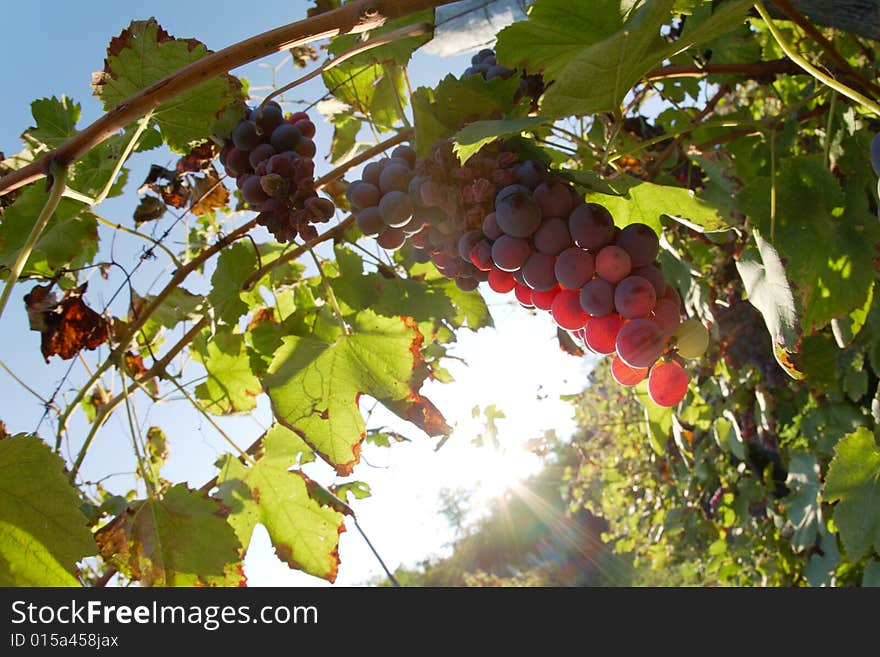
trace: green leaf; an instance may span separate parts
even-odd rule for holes
[[[225,414],[246,412],[256,408],[256,397],[263,392],[259,381],[252,371],[250,361],[242,335],[223,331],[214,334],[212,339],[208,340],[203,332],[194,342],[191,352],[195,360],[203,364],[208,374],[207,380],[195,388],[195,397],[201,401],[208,412],[215,414]]]
[[[808,334],[824,327],[833,319],[842,317],[865,304],[874,279],[873,260],[876,245],[880,242],[880,224],[868,210],[865,196],[858,188],[842,190],[820,154],[783,159],[779,165],[776,184],[777,196],[774,245],[786,262],[785,267],[789,280],[797,282],[798,297],[803,309],[802,324],[804,332]],[[737,198],[741,208],[760,226],[763,236],[771,234],[770,205],[770,180],[765,177],[756,180],[741,191]]]
[[[661,407],[651,401],[647,388],[647,382],[643,381],[634,388],[637,396],[644,407],[647,436],[651,447],[658,455],[663,456],[667,454],[666,445],[672,433],[673,421],[673,412],[671,408]]]
[[[148,343],[158,333],[161,328],[171,329],[181,322],[188,320],[196,320],[201,317],[203,310],[204,297],[190,292],[182,287],[175,287],[163,300],[145,323],[142,329],[147,338]],[[148,295],[144,297],[137,297],[139,307],[143,308],[153,302],[155,295]]]
[[[248,468],[232,455],[226,455],[217,463],[220,470],[217,483],[221,498],[231,510],[228,520],[243,545],[248,545],[255,525],[261,523],[268,532],[277,555],[291,567],[330,581],[335,581],[339,564],[338,545],[339,534],[344,530],[342,513],[320,504],[310,494],[311,481],[300,471],[288,471],[274,463],[260,460]]]
[[[471,123],[455,134],[453,150],[463,165],[484,146],[500,138],[526,131],[530,128],[546,123],[546,119],[538,116],[497,120],[479,121]]]
[[[800,338],[799,321],[793,293],[778,253],[756,229],[753,233],[753,243],[742,252],[736,263],[736,267],[743,282],[749,302],[761,312],[774,345],[774,355],[781,366],[795,378],[803,377],[792,363],[788,354],[794,353]]]
[[[815,455],[805,452],[796,452],[790,457],[786,486],[792,491],[782,501],[788,517],[795,530],[791,538],[793,548],[798,551],[814,547],[822,519],[820,504],[818,498],[821,485],[819,479],[820,470]]]
[[[811,556],[805,569],[804,574],[809,584],[814,587],[826,586],[833,586],[835,582],[835,572],[841,561],[836,539],[821,522],[818,528],[820,540],[819,551]]]
[[[835,455],[828,468],[823,493],[824,500],[829,503],[837,502],[833,515],[835,524],[839,528],[842,541],[850,559],[859,560],[873,549],[880,551],[880,453],[873,433],[862,427],[838,441]]]
[[[134,21],[118,36],[113,38],[108,47],[104,70],[96,74],[93,81],[94,92],[108,111],[130,96],[210,53],[198,40],[172,38],[153,18],[145,21]],[[154,110],[154,117],[169,148],[177,152],[186,153],[193,146],[209,138],[216,122],[228,105],[240,99],[241,93],[240,83],[234,77],[225,75],[210,79],[164,103]]]
[[[301,465],[316,460],[313,452],[297,433],[275,422],[262,438],[262,456],[261,460],[284,469]]]
[[[874,291],[875,285],[871,284],[866,301],[861,307],[856,308],[849,313],[846,317],[833,319],[831,323],[833,334],[838,345],[842,349],[849,345],[857,336],[866,323],[873,304]]]
[[[871,560],[865,568],[861,585],[864,587],[880,587],[880,561]]]
[[[622,227],[634,223],[643,223],[650,226],[659,234],[662,230],[661,217],[666,216],[695,230],[707,233],[729,230],[730,226],[722,219],[716,207],[697,197],[692,190],[680,187],[662,185],[625,178],[628,182],[614,181],[617,186],[628,187],[623,195],[612,195],[594,192],[587,195],[586,200],[600,204],[606,207],[614,218],[615,224]]]
[[[96,553],[96,545],[87,526],[87,519],[80,511],[81,500],[64,473],[64,462],[40,438],[21,434],[0,439],[0,586],[78,586],[76,564],[81,559]]]
[[[76,125],[81,115],[81,106],[62,94],[60,99],[55,97],[38,99],[31,103],[31,113],[36,123],[35,127],[29,128],[22,136],[23,140],[33,146],[39,144],[44,145],[46,151],[55,149],[77,133]]]
[[[56,210],[34,248],[22,272],[22,276],[39,276],[50,278],[55,276],[61,268],[77,269],[91,263],[98,251],[98,233],[96,216],[80,202],[62,198]],[[24,189],[18,196],[14,204],[5,209],[0,220],[0,272],[4,275],[13,265],[48,197],[45,186],[38,183]]]
[[[96,536],[103,558],[117,566],[122,573],[146,586],[235,586],[245,582],[241,561],[241,545],[232,527],[226,522],[225,517],[229,510],[217,501],[189,488],[183,483],[169,489],[161,499],[138,500],[129,504],[126,510],[97,532]]]
[[[340,334],[332,341],[311,337],[286,336],[276,353],[263,383],[269,393],[274,413],[279,422],[297,433],[342,476],[349,474],[358,462],[361,443],[365,434],[364,420],[358,407],[359,397],[364,393],[382,401],[404,400],[415,394],[409,382],[413,374],[422,337],[415,327],[401,318],[380,317],[371,311],[363,311],[351,321],[353,334]]]
[[[334,130],[330,150],[330,158],[333,163],[340,161],[347,157],[353,152],[357,145],[357,136],[362,126],[362,121],[355,118],[350,112],[346,112],[333,116]]]

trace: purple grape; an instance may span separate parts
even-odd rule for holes
[[[543,221],[541,225],[532,237],[535,248],[539,251],[551,255],[558,255],[572,244],[571,238],[567,221],[556,217],[552,217]]]
[[[547,254],[536,252],[531,254],[525,263],[522,268],[523,273],[523,277],[529,287],[537,291],[547,291],[556,288],[558,284],[554,270],[556,258]]]
[[[560,284],[565,288],[571,290],[578,290],[586,284],[592,277],[595,271],[595,260],[593,255],[587,251],[577,247],[571,247],[559,254],[555,264],[555,275]]]
[[[583,309],[593,317],[599,317],[611,313],[614,309],[614,296],[615,286],[601,278],[595,278],[584,285],[580,293],[580,302]]]
[[[493,261],[496,267],[505,271],[514,272],[520,269],[531,254],[532,250],[528,240],[507,235],[503,235],[493,243],[491,252]]]
[[[646,266],[652,263],[659,253],[659,241],[657,235],[652,228],[642,223],[632,223],[623,228],[616,241],[617,246],[627,251],[630,257],[633,268]]]
[[[527,188],[520,185],[511,185],[501,190],[497,196],[495,204],[496,220],[500,228],[509,236],[524,238],[531,236],[537,229],[541,223],[542,214],[538,205]]]
[[[615,235],[615,227],[611,216],[607,209],[600,205],[593,203],[586,203],[576,207],[569,216],[569,227],[571,235],[576,245],[596,253],[605,246],[612,243]]]
[[[295,126],[285,123],[274,130],[271,135],[270,141],[273,147],[279,152],[296,149],[302,139],[302,135]]]

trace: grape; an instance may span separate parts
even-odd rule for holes
[[[471,249],[468,256],[468,261],[480,271],[488,271],[493,268],[492,249],[491,243],[484,239],[480,239]]]
[[[663,298],[672,301],[679,310],[681,310],[682,305],[680,296],[677,290],[671,285],[667,285],[665,292],[664,290]]]
[[[630,256],[632,267],[640,267],[648,265],[656,258],[659,252],[659,241],[657,235],[652,228],[642,223],[634,223],[626,226],[619,235],[616,242],[617,246],[627,251]]]
[[[563,251],[556,260],[555,275],[560,284],[565,288],[572,290],[578,290],[592,278],[595,270],[595,261],[593,255],[586,251],[577,247],[572,247]]]
[[[375,206],[378,204],[381,197],[381,192],[378,187],[369,183],[362,181],[358,181],[349,186],[349,196],[352,206],[359,209]]]
[[[502,294],[507,293],[513,290],[516,283],[510,273],[493,267],[489,272],[488,284],[491,289],[496,292]]]
[[[872,140],[870,147],[870,155],[871,163],[876,175],[880,176],[880,134],[877,134]]]
[[[678,305],[673,299],[662,298],[657,301],[654,310],[653,317],[653,321],[657,324],[664,336],[669,337],[675,332],[680,323],[680,313]]]
[[[616,349],[618,354],[629,366],[642,368],[651,366],[662,353],[665,346],[665,340],[660,330],[653,321],[646,319],[635,319],[627,321],[617,334]]]
[[[685,396],[688,386],[688,375],[678,363],[672,361],[658,364],[652,367],[648,379],[648,392],[651,400],[659,406],[672,407],[679,403]]]
[[[256,124],[262,134],[270,134],[279,126],[284,122],[283,112],[281,106],[274,101],[269,101],[262,109],[261,111],[257,108],[250,112],[250,117]]]
[[[312,139],[316,133],[316,126],[312,121],[306,118],[307,119],[300,119],[293,124],[299,131],[302,136],[307,139]]]
[[[250,169],[249,156],[249,151],[233,148],[227,154],[225,167],[231,175],[238,176],[246,172]]]
[[[519,164],[515,170],[516,175],[521,184],[533,190],[544,181],[546,177],[546,169],[541,164],[534,160],[528,160]]]
[[[308,211],[311,215],[311,219],[320,223],[328,221],[335,215],[335,206],[330,199],[317,197],[313,197],[306,200],[304,204],[304,209]]]
[[[272,132],[270,140],[273,147],[279,152],[291,150],[295,150],[303,137],[295,126],[288,124],[283,124]]]
[[[383,248],[389,250],[397,250],[404,244],[406,237],[403,231],[398,228],[391,227],[386,229],[377,236],[377,243]]]
[[[544,220],[533,236],[533,243],[538,251],[551,255],[558,255],[571,245],[572,243],[567,222],[563,219],[552,217]]]
[[[414,215],[407,224],[406,224],[400,228],[406,233],[407,237],[411,237],[421,232],[421,231],[426,225],[424,221]]]
[[[361,176],[363,181],[368,182],[378,187],[379,185],[379,179],[384,166],[381,162],[370,162],[363,168]]]
[[[614,311],[614,294],[615,288],[612,284],[601,278],[595,278],[584,285],[580,292],[580,302],[583,309],[593,317],[600,317],[606,315]]]
[[[524,278],[526,282],[533,290],[540,291],[547,291],[557,287],[557,280],[554,271],[554,266],[556,257],[539,252],[535,252],[531,254],[522,268]]]
[[[288,123],[293,124],[300,120],[309,118],[307,113],[303,111],[299,111],[292,114],[288,117]]]
[[[529,307],[533,307],[532,296],[532,290],[527,286],[516,282],[514,288],[514,293],[518,301],[524,306]]]
[[[585,342],[590,349],[599,354],[605,355],[615,353],[617,336],[625,321],[620,316],[615,313],[610,313],[600,317],[594,317],[586,324],[584,338]]]
[[[486,237],[493,241],[501,237],[504,233],[498,225],[496,219],[496,215],[494,211],[486,215],[482,223],[482,231]]]
[[[408,192],[409,183],[412,173],[406,166],[396,163],[392,163],[384,168],[379,177],[379,187],[384,195],[392,191]]]
[[[273,197],[280,197],[285,195],[287,190],[287,180],[278,174],[270,173],[259,177],[261,186],[266,195]]]
[[[683,358],[692,359],[700,358],[705,352],[708,347],[709,341],[709,336],[708,331],[704,325],[695,319],[688,319],[680,325],[674,335],[678,352]]]
[[[285,154],[277,154],[270,157],[266,162],[266,172],[280,175],[286,178],[290,178],[294,176],[294,159]]]
[[[430,254],[423,249],[413,246],[412,251],[412,257],[415,262],[422,264],[430,262]]]
[[[478,230],[472,230],[462,234],[457,243],[457,250],[460,258],[463,260],[469,261],[471,252],[475,245],[483,239],[482,231]]]
[[[399,228],[406,224],[412,216],[412,205],[407,194],[400,191],[392,191],[382,196],[378,205],[379,210],[384,222],[389,226],[393,228]]]
[[[249,151],[257,147],[262,141],[256,126],[253,122],[246,120],[242,120],[236,126],[232,132],[231,138],[234,146],[239,149]]]
[[[601,249],[598,253],[595,260],[596,273],[601,277],[607,281],[614,284],[618,283],[630,274],[631,268],[631,260],[629,254],[623,249],[614,245],[610,245]]]
[[[570,188],[566,185],[557,181],[542,182],[534,191],[533,194],[534,200],[538,203],[543,217],[553,217],[568,218],[572,210],[572,199]]]
[[[381,214],[378,207],[369,207],[361,210],[356,214],[356,222],[359,228],[364,235],[370,237],[375,237],[388,227],[382,219]]]
[[[496,266],[500,269],[512,272],[521,268],[531,254],[532,250],[527,240],[506,235],[503,235],[492,244],[492,258]]]
[[[486,48],[481,50],[472,57],[471,62],[475,66],[481,63],[488,57],[494,57],[495,55],[494,50]]]
[[[252,150],[249,155],[249,164],[255,168],[262,162],[276,154],[275,149],[270,144],[262,143]]]
[[[485,75],[487,81],[495,78],[508,79],[513,74],[512,70],[506,67],[495,64],[495,65],[490,66]]]
[[[400,158],[406,161],[410,168],[415,168],[417,157],[415,150],[410,145],[403,144],[396,147],[391,154],[393,158]]]
[[[454,281],[458,288],[465,292],[469,292],[475,290],[478,286],[479,282],[476,278],[470,277],[459,276],[454,278]]]
[[[552,303],[551,309],[551,313],[554,319],[559,326],[567,330],[576,331],[582,329],[590,318],[588,314],[584,312],[580,305],[579,296],[579,291],[563,289],[557,294]]]
[[[242,198],[252,206],[256,206],[269,199],[269,197],[263,189],[260,176],[250,175],[243,183],[241,187]]]
[[[305,158],[312,158],[316,155],[317,148],[314,142],[311,139],[303,138],[295,148],[296,153]]]
[[[474,75],[478,75],[482,72],[476,68],[472,66],[465,69],[461,77],[464,78]]]
[[[656,293],[652,284],[646,279],[639,276],[630,276],[620,281],[615,290],[614,302],[617,312],[624,318],[631,319],[647,317],[654,308],[656,301]]]
[[[497,196],[495,204],[496,220],[499,226],[508,236],[525,238],[532,235],[537,229],[541,223],[541,210],[528,189],[520,185],[512,185],[502,189]]]
[[[613,241],[615,233],[615,227],[610,213],[605,207],[595,203],[579,204],[569,215],[569,227],[570,233],[576,245],[594,252],[598,251]]]
[[[615,355],[611,363],[611,370],[613,378],[621,385],[628,387],[633,386],[644,380],[648,373],[648,368],[634,368],[625,363],[619,356]]]
[[[551,289],[543,291],[534,290],[532,294],[533,305],[537,308],[543,310],[551,310],[553,301],[561,290],[561,289],[558,285]]]
[[[651,282],[655,290],[657,299],[659,299],[665,294],[666,284],[662,271],[653,265],[648,265],[634,268],[630,274],[643,277]]]

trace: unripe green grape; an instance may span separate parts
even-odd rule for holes
[[[704,325],[695,319],[688,319],[681,324],[674,334],[678,353],[684,358],[691,359],[695,359],[699,358],[704,354],[708,347],[709,341],[709,335],[708,331]]]

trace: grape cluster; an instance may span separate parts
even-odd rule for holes
[[[261,107],[249,109],[246,117],[240,121],[232,131],[231,140],[221,150],[220,159],[228,175],[236,178],[236,183],[243,199],[251,209],[258,211],[257,222],[264,226],[281,242],[291,242],[299,235],[305,242],[317,236],[317,231],[313,224],[326,222],[334,216],[335,206],[329,199],[318,197],[314,185],[315,126],[305,112],[297,112],[285,117],[280,104],[270,101]]]
[[[461,78],[478,75],[487,81],[497,78],[507,80],[515,74],[514,70],[498,64],[495,51],[491,49],[483,49],[472,57],[471,64],[462,74]],[[537,109],[537,100],[545,89],[542,74],[530,74],[522,72],[519,79],[519,86],[514,96],[514,102],[518,103],[522,98],[530,98],[532,102],[532,110]]]
[[[439,142],[428,157],[418,158],[409,146],[399,146],[390,157],[366,166],[361,180],[352,183],[347,192],[362,233],[376,237],[383,248],[399,249],[409,237],[416,262],[431,262],[462,289],[471,291],[484,281],[497,293],[513,293],[523,306],[549,311],[558,325],[578,336],[593,353],[614,356],[611,369],[617,382],[629,387],[647,378],[650,397],[657,405],[672,406],[682,400],[688,388],[688,375],[682,366],[683,358],[699,358],[708,346],[708,330],[696,320],[682,321],[682,302],[674,286],[668,285],[656,261],[660,242],[653,228],[638,222],[619,229],[605,206],[585,202],[568,181],[549,172],[545,166],[535,160],[522,160],[503,143],[488,144],[462,166],[448,142]]]

